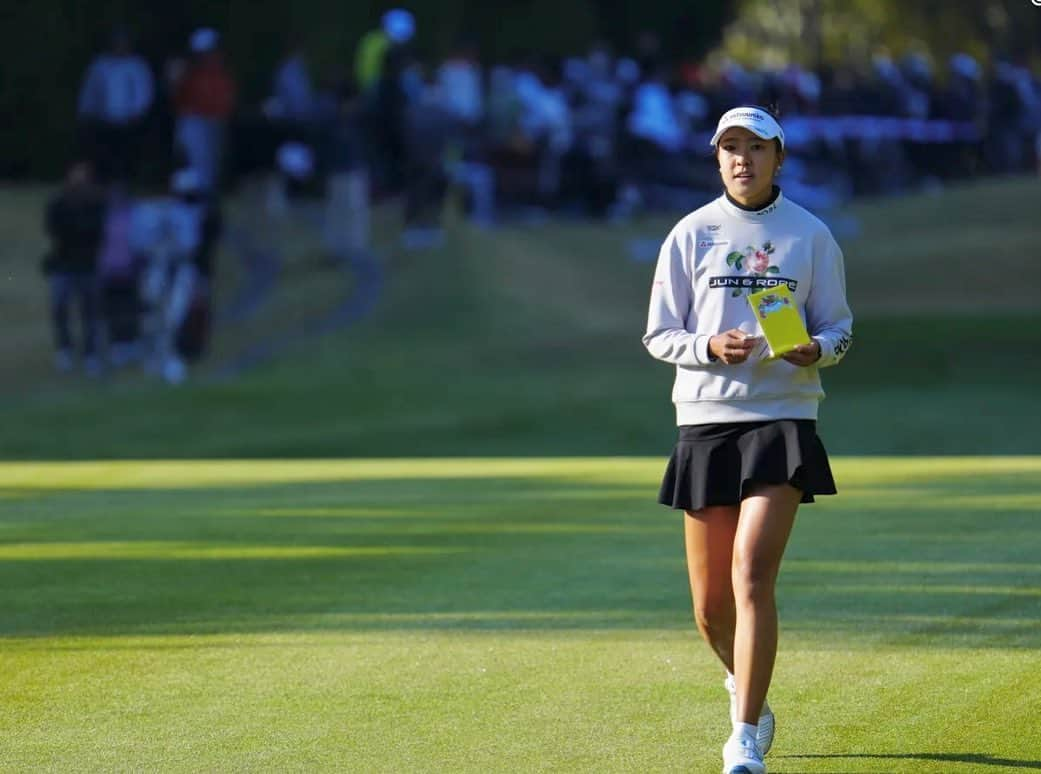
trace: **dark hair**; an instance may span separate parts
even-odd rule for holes
[[[756,104],[743,105],[737,107],[747,107],[747,108],[760,110],[766,113],[780,123],[780,109],[777,103],[774,102],[767,106]]]

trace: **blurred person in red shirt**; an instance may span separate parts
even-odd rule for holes
[[[236,85],[219,48],[219,34],[211,28],[200,28],[191,35],[190,42],[191,58],[182,72],[175,75],[173,99],[176,116],[175,143],[190,168],[196,170],[204,188],[212,192],[218,187],[226,125],[235,105]]]

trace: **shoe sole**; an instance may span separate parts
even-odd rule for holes
[[[751,767],[745,764],[739,764],[730,768],[724,767],[722,770],[722,774],[765,774],[766,770],[765,767]]]

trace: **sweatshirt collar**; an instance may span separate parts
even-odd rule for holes
[[[724,211],[728,214],[749,221],[758,222],[776,210],[783,201],[783,196],[779,187],[774,184],[770,198],[762,207],[755,209],[751,209],[740,204],[731,198],[727,192],[717,200]]]

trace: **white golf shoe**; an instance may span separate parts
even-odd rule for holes
[[[772,746],[775,730],[775,716],[765,700],[758,722],[757,744],[763,756],[767,754]],[[736,686],[732,676],[728,675],[725,681],[725,686],[730,696],[730,715],[731,723],[735,722],[737,713],[737,703]]]
[[[741,735],[739,736],[731,736],[723,747],[723,774],[766,774],[766,769],[761,752],[756,742],[748,736]]]

